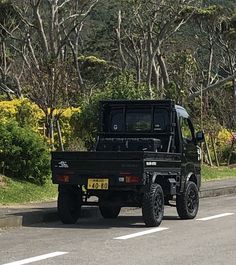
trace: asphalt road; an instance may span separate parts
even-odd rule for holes
[[[177,265],[181,264],[196,265],[236,265],[236,196],[230,196],[201,199],[201,203],[199,213],[196,219],[192,220],[181,220],[177,218],[175,208],[165,207],[165,218],[159,228],[146,228],[143,223],[140,209],[130,210],[123,210],[120,216],[115,220],[104,220],[99,215],[94,218],[86,218],[80,219],[76,225],[65,226],[57,222],[6,230],[0,230],[0,265],[41,264],[92,265],[102,264],[105,265],[127,264],[154,265]]]

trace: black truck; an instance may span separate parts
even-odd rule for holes
[[[164,210],[164,205],[176,206],[178,215],[182,219],[192,219],[197,215],[199,204],[199,189],[201,184],[200,149],[198,145],[204,138],[202,131],[195,134],[194,128],[187,112],[183,107],[176,105],[170,100],[110,100],[100,102],[100,130],[94,150],[86,152],[52,152],[52,179],[54,184],[58,184],[58,211],[61,221],[66,224],[76,223],[81,211],[81,206],[90,204],[99,206],[101,214],[104,218],[116,218],[119,214],[121,207],[141,207],[144,222],[148,226],[159,226],[163,218]],[[88,200],[92,195],[98,198],[96,202]]]

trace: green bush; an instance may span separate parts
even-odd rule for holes
[[[16,106],[16,120],[21,127],[26,127],[30,126],[33,128],[37,129],[39,126],[39,122],[42,115],[42,114],[39,108],[34,104],[27,100],[23,100],[20,105]]]
[[[49,174],[50,167],[49,166],[49,153],[48,148],[42,137],[33,131],[29,128],[24,128],[20,127],[16,122],[9,122],[0,124],[0,157],[2,173],[13,178],[15,178],[30,181],[39,184],[44,184]]]
[[[103,90],[95,93],[86,101],[83,102],[81,108],[81,113],[75,113],[72,117],[71,122],[74,133],[74,137],[78,138],[83,140],[84,144],[88,149],[92,148],[95,142],[95,138],[99,127],[99,104],[98,104],[100,100],[115,99],[147,99],[149,94],[148,89],[145,85],[137,85],[132,74],[124,73],[113,79],[107,83]]]

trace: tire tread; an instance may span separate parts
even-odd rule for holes
[[[150,189],[147,193],[146,191],[143,196],[142,213],[145,224],[150,227],[154,227],[159,226],[162,220],[164,212],[164,197],[162,189],[160,185],[155,183],[153,183],[152,185],[151,183]],[[163,204],[163,208],[161,216],[157,219],[155,218],[153,206],[153,202],[155,195],[156,192],[160,192],[162,197]]]
[[[190,186],[193,186],[196,192],[198,197],[198,191],[197,187],[195,183],[191,181],[190,180],[187,184],[187,186],[185,192],[182,194],[177,196],[176,201],[176,206],[177,212],[180,218],[183,219],[194,219],[196,217],[198,210],[198,205],[196,211],[195,210],[194,214],[189,213],[187,207],[187,198],[186,193]],[[199,196],[198,198],[198,203],[199,205]]]

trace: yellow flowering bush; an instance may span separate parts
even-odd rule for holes
[[[59,109],[54,110],[54,114],[55,116],[59,116],[63,118],[69,118],[67,119],[71,118],[71,116],[75,113],[76,113],[80,112],[80,108],[71,107],[67,107],[69,108]]]
[[[20,106],[22,102],[22,100],[16,99],[15,100],[9,101],[0,101],[0,118],[1,122],[6,121],[8,120],[6,119],[11,119],[15,117],[17,110],[17,106]]]
[[[232,138],[232,131],[229,130],[225,128],[220,128],[222,129],[218,132],[217,139],[217,146],[220,148],[224,147],[230,144],[231,144]]]
[[[18,122],[18,123],[21,127],[25,127],[27,125],[35,129],[37,128],[44,115],[42,111],[38,106],[27,99],[13,99],[15,100],[7,101],[0,101],[0,121],[4,123],[10,120],[13,120]]]
[[[232,142],[232,135],[233,135],[232,131],[220,126],[219,128],[215,129],[214,134],[213,132],[209,133],[206,134],[206,141],[207,141],[209,145],[210,151],[212,158],[214,157],[214,149],[212,141],[214,142],[216,151],[218,158],[219,162],[226,162],[228,158]]]
[[[42,111],[36,104],[32,102],[28,99],[15,99],[10,101],[0,101],[0,122],[5,123],[11,121],[16,121],[20,127],[29,127],[39,134],[47,136],[47,132],[43,129],[47,127],[46,122],[46,115],[50,113],[50,108],[47,109],[47,114]],[[80,108],[70,107],[66,108],[59,108],[53,111],[54,120],[59,120],[61,129],[62,136],[62,140],[65,146],[65,147],[69,146],[69,142],[72,141],[72,129],[70,121],[73,114],[80,112]],[[56,125],[54,122],[54,138],[55,140],[54,142],[56,149],[59,145],[58,134]]]
[[[54,116],[59,117],[60,128],[61,126],[62,141],[64,145],[65,149],[71,149],[71,143],[73,143],[73,146],[75,141],[72,127],[71,120],[72,115],[75,114],[80,113],[80,108],[70,107],[68,108],[55,110],[54,112]],[[55,146],[57,149],[59,141],[58,137],[58,133],[56,131],[55,136]]]

